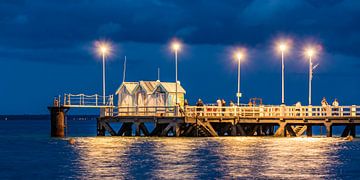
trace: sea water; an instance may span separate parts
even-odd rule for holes
[[[360,140],[347,141],[341,138],[307,137],[289,138],[259,137],[230,137],[208,138],[175,138],[171,137],[165,138],[141,137],[96,137],[96,124],[95,120],[77,121],[69,120],[69,136],[75,138],[75,144],[71,145],[67,139],[50,138],[50,120],[0,120],[0,179],[360,179]]]

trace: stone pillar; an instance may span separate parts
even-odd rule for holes
[[[332,137],[332,124],[330,123],[326,123],[324,124],[326,128],[326,136],[328,137]]]
[[[105,136],[105,129],[101,122],[100,118],[98,118],[97,121],[97,136]]]
[[[350,135],[355,138],[356,136],[356,125],[351,125],[350,128]]]
[[[237,134],[236,125],[235,124],[231,126],[231,131],[230,135],[232,136],[236,136]]]
[[[65,115],[69,108],[68,108],[56,106],[54,107],[48,107],[49,112],[50,110],[51,128],[51,137],[61,137],[61,138],[65,137]]]
[[[138,122],[133,123],[135,124],[135,136],[140,136],[141,135],[140,128],[140,123]]]
[[[307,125],[307,127],[306,131],[307,137],[312,137],[312,125]]]

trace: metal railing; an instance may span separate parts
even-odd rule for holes
[[[101,96],[97,94],[92,95],[78,94],[64,94],[64,97],[63,106],[68,107],[112,107],[113,105],[113,95],[105,96],[105,104],[103,101],[103,96]]]
[[[351,117],[360,116],[360,106],[340,106],[336,107],[332,106],[328,106],[324,107],[320,106],[302,106],[298,107],[294,106],[241,106],[227,106],[223,107],[215,106],[187,106],[183,114],[188,117],[205,116],[211,117],[212,116],[225,116],[248,117]]]
[[[180,108],[176,108],[176,106],[139,106],[115,107],[114,115],[121,116],[175,116],[177,110],[177,115],[181,116],[192,117],[200,116],[213,117],[219,116],[226,117],[268,117],[272,118],[285,117],[352,117],[360,116],[360,106],[340,106],[336,107],[332,106],[328,106],[324,107],[320,106],[302,106],[298,107],[294,106],[226,106],[222,107],[216,106],[188,106],[184,109]]]
[[[116,114],[119,116],[168,116],[183,115],[185,114],[180,114],[180,111],[177,115],[176,112],[178,108],[175,106],[131,106],[123,107],[119,106],[121,107],[116,107],[117,112],[114,112],[114,114]]]

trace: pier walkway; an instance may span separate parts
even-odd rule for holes
[[[243,106],[228,106],[224,107],[212,106],[188,106],[183,109],[176,111],[177,107],[114,107],[113,114],[99,118],[98,122],[102,128],[98,129],[99,135],[103,135],[105,130],[112,135],[130,135],[132,125],[135,125],[136,132],[135,135],[156,136],[166,136],[170,134],[174,136],[251,136],[255,135],[282,136],[300,136],[304,134],[308,136],[312,136],[312,126],[322,126],[326,127],[326,136],[332,137],[332,126],[344,126],[345,128],[341,136],[356,135],[355,129],[356,125],[360,125],[360,106],[337,106],[339,107],[328,106],[324,107],[320,106],[303,106],[299,107],[293,106]],[[122,127],[118,132],[111,129],[110,123],[116,123],[114,122],[123,123]],[[156,126],[153,132],[149,133],[144,123],[150,123],[154,123]]]
[[[317,126],[325,126],[327,138],[332,136],[332,128],[335,126],[344,126],[341,136],[345,137],[349,135],[356,137],[356,126],[360,125],[360,106],[311,106],[262,105],[258,106],[240,105],[242,106],[187,106],[183,108],[172,106],[130,106],[122,107],[114,106],[112,95],[104,97],[98,95],[72,94],[64,94],[63,104],[59,102],[59,109],[64,108],[99,108],[101,113],[97,121],[97,136],[104,136],[107,134],[114,136],[195,136],[269,136],[301,136],[303,135],[312,136],[312,127]],[[115,129],[114,123],[120,123],[120,129]],[[155,128],[150,128],[148,124],[152,124]]]

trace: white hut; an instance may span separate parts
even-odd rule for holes
[[[164,103],[165,106],[175,106],[176,104],[176,91],[177,93],[178,102],[182,107],[184,104],[184,97],[186,93],[186,92],[183,87],[179,84],[178,83],[177,92],[176,89],[176,83],[170,82],[160,82],[156,88],[154,93],[157,94],[159,100]]]
[[[135,106],[135,96],[134,91],[139,85],[139,83],[137,82],[125,82],[121,84],[121,85],[116,92],[116,95],[118,95],[118,106],[121,107],[128,107]]]
[[[153,106],[176,106],[175,100],[176,94],[176,84],[172,82],[148,81],[141,81],[139,82],[125,82],[120,86],[116,92],[116,95],[118,95],[118,107],[125,107],[136,106],[140,107]],[[178,83],[178,101],[183,107],[184,101],[184,96],[186,92],[182,86]]]
[[[140,80],[139,85],[135,90],[136,104],[139,106],[156,106],[156,98],[154,95],[154,91],[159,82],[160,81],[141,81]]]

